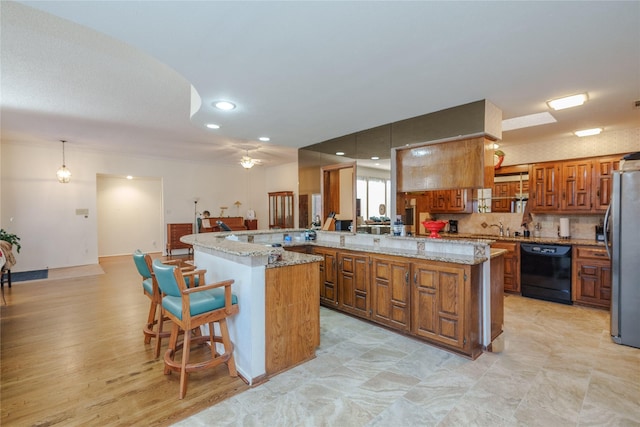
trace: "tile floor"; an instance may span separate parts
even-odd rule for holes
[[[640,426],[640,350],[612,343],[608,334],[609,312],[576,306],[569,306],[508,295],[505,299],[505,349],[500,353],[485,353],[473,361],[327,309],[321,309],[321,345],[314,360],[283,373],[260,385],[180,422],[178,426],[414,426],[422,425],[453,426]]]

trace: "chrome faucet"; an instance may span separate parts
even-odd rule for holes
[[[491,224],[490,227],[497,227],[499,230],[499,234],[501,237],[504,236],[504,228],[502,222],[497,223],[499,224]]]

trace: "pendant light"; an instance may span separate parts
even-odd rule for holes
[[[56,174],[57,178],[60,183],[70,183],[71,173],[66,167],[65,162],[65,155],[64,146],[65,140],[61,140],[62,144],[62,165],[58,170]]]

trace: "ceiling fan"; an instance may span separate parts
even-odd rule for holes
[[[246,155],[241,157],[240,163],[243,168],[248,169],[252,168],[255,165],[259,165],[262,161],[258,159],[255,159],[249,156],[249,150],[246,150]]]

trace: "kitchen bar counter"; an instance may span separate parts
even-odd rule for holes
[[[494,240],[478,238],[450,238],[432,239],[425,236],[398,236],[316,230],[316,240],[305,240],[305,229],[280,229],[275,230],[254,230],[197,234],[182,237],[181,241],[193,245],[195,263],[200,267],[213,270],[215,274],[228,273],[233,277],[241,277],[236,283],[245,293],[239,296],[240,304],[251,305],[244,310],[245,321],[252,322],[252,330],[256,333],[261,323],[265,329],[264,304],[264,287],[265,275],[280,270],[278,267],[292,268],[296,265],[319,262],[316,256],[284,250],[302,246],[317,247],[333,250],[337,253],[360,253],[387,262],[389,256],[408,263],[423,279],[423,291],[429,290],[430,282],[439,286],[454,286],[449,281],[456,277],[455,293],[461,300],[454,304],[460,312],[460,326],[465,325],[468,336],[463,336],[461,330],[454,328],[455,335],[460,342],[441,336],[433,341],[456,342],[448,347],[455,347],[465,354],[475,358],[483,348],[490,349],[501,331],[503,282],[501,274],[491,277],[492,265],[503,265],[503,250],[491,250],[490,245]],[[411,332],[430,340],[438,334],[428,330],[435,320],[422,319],[423,323],[416,323],[416,330]],[[418,308],[417,300],[428,305],[425,300],[430,292],[416,294],[415,316],[425,316],[428,307]],[[449,278],[439,285],[431,279],[442,275]],[[281,255],[282,259],[271,263],[274,254]],[[255,373],[265,367],[257,366],[249,370]],[[250,275],[245,278],[241,276],[245,271]],[[466,301],[464,307],[455,305]],[[238,358],[240,364],[248,362]],[[322,282],[318,276],[317,287]]]

